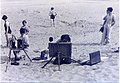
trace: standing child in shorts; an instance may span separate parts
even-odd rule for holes
[[[51,21],[51,27],[52,25],[55,26],[55,22],[54,24],[55,18],[57,14],[54,10],[54,7],[51,7],[51,12],[50,10],[49,14]]]
[[[105,45],[109,43],[110,41],[110,36],[112,28],[115,23],[115,18],[113,14],[112,15],[113,8],[112,7],[108,7],[106,13],[107,11],[107,15],[103,18],[104,22],[103,26],[104,28],[104,30],[102,36],[101,45]]]

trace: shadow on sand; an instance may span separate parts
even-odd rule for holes
[[[101,45],[98,43],[73,43],[73,45],[79,45],[88,46],[86,45],[94,46]]]
[[[8,48],[8,46],[5,46],[1,45],[1,48]]]
[[[8,61],[8,56],[1,56],[0,59],[0,64],[3,64]]]

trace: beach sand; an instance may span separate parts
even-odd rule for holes
[[[1,56],[1,64],[0,62],[1,70],[1,81],[4,82],[36,82],[47,83],[45,82],[51,83],[56,82],[75,83],[105,83],[103,82],[112,83],[118,83],[119,79],[119,54],[113,52],[118,48],[119,42],[119,9],[118,4],[119,6],[118,0],[9,0],[1,0],[1,15],[7,14],[6,15],[8,16],[11,28],[13,33],[16,37],[20,37],[19,30],[21,28],[22,24],[21,25],[22,20],[26,19],[28,23],[30,32],[29,33],[30,46],[28,50],[28,55],[32,58],[40,56],[40,52],[48,48],[48,39],[51,35],[54,39],[54,42],[58,40],[62,34],[66,34],[66,33],[70,35],[72,43],[72,59],[83,61],[84,60],[88,60],[89,58],[89,53],[95,52],[96,51],[100,51],[101,53],[101,57],[108,57],[99,63],[95,65],[91,66],[86,66],[88,65],[82,66],[77,63],[65,64],[61,65],[61,71],[56,71],[58,70],[58,66],[51,63],[47,65],[44,69],[40,68],[45,64],[45,62],[39,61],[30,62],[28,58],[24,61],[23,60],[19,61],[20,65],[18,66],[14,66],[9,63],[7,72],[5,72],[6,65],[9,48],[4,47],[6,43],[5,40],[4,32],[3,21],[1,21]],[[106,15],[106,8],[110,6],[112,6],[114,10],[113,12],[116,17],[116,23],[112,30],[111,37],[111,42],[107,45],[102,45],[104,46],[99,45],[101,40],[102,34],[99,30],[103,22],[102,18]],[[55,7],[55,10],[58,14],[55,21],[55,27],[51,27],[49,16],[50,7]],[[18,55],[24,55],[23,51]],[[25,63],[27,65],[22,65]],[[12,53],[12,57],[14,57],[13,55]]]

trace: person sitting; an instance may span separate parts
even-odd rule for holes
[[[19,54],[20,50],[16,50],[17,46],[17,38],[11,33],[13,32],[9,30],[7,36],[8,34],[8,47],[9,45],[10,49],[13,49],[13,53],[15,57],[13,61],[12,63],[11,61],[11,65],[19,65],[19,63],[17,61],[21,60],[20,59],[17,55]]]
[[[15,57],[13,64],[12,62],[11,65],[18,65],[20,64],[16,61],[18,61],[22,58],[18,57],[18,55],[20,51],[20,50],[25,49],[26,49],[30,46],[29,45],[26,41],[26,37],[23,36],[21,39],[21,37],[15,40],[18,42],[16,42],[12,42],[14,43],[13,48],[16,50],[13,50],[13,53]],[[16,44],[16,43],[17,43],[17,47]]]
[[[20,31],[21,37],[19,37],[23,39],[25,48],[29,47],[29,35],[28,37],[29,32],[27,24],[27,22],[28,21],[24,20],[22,22],[22,28],[21,26]]]
[[[27,22],[28,21],[24,20],[22,22],[22,27],[20,29],[20,34],[22,35],[26,33],[27,32],[29,32],[27,24]]]
[[[11,64],[14,65],[18,65],[20,64],[16,61],[19,61],[21,59],[17,57],[18,53],[19,55],[20,49],[27,49],[29,46],[29,39],[28,35],[29,31],[27,25],[25,24],[27,24],[26,20],[23,20],[22,22],[23,26],[20,28],[20,32],[21,36],[17,39],[17,44],[18,44],[15,48],[19,49],[17,50],[13,50],[13,54],[15,55],[15,59],[13,63]],[[15,42],[15,44],[16,44],[16,43]]]
[[[48,51],[49,48],[48,46],[48,49],[41,51],[40,57],[36,57],[31,60],[46,60],[47,58],[47,54],[49,54],[49,49]],[[53,37],[49,37],[49,41],[52,42],[53,41]]]

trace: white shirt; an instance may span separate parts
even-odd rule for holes
[[[27,43],[29,46],[29,38],[27,34],[24,34],[23,36],[25,43]]]
[[[50,17],[52,15],[56,16],[58,14],[53,10],[52,9],[49,13]]]

